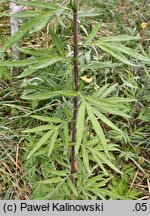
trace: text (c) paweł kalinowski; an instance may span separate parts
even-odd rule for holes
[[[44,204],[33,204],[21,203],[20,206],[20,210],[21,212],[25,211],[32,212],[37,212],[50,211],[55,212],[59,211],[66,212],[76,212],[74,211],[81,212],[86,212],[97,211],[95,212],[103,211],[104,209],[103,203],[85,204],[71,204],[68,202],[62,204],[62,203],[57,202],[55,203],[51,203],[53,204],[48,203]]]

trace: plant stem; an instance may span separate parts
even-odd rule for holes
[[[78,0],[74,0],[74,7],[72,8],[73,10],[73,18],[74,34],[73,32],[74,38],[73,36],[74,44],[74,81],[75,91],[78,91],[78,59],[77,61],[78,53],[78,14],[77,16],[78,11],[77,7],[78,3]],[[73,118],[72,135],[72,142],[71,159],[71,179],[73,183],[74,184],[75,184],[75,180],[73,176],[73,175],[75,171],[75,151],[76,133],[76,123],[78,107],[78,96],[74,97],[74,105]]]

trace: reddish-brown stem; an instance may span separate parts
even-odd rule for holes
[[[74,83],[75,91],[78,91],[78,59],[77,61],[78,53],[78,17],[77,13],[78,11],[77,9],[78,1],[76,0],[74,2],[75,7],[73,7],[73,17],[74,35],[73,39],[74,41]],[[73,176],[73,175],[75,171],[75,151],[76,133],[76,123],[78,107],[78,96],[74,97],[74,105],[73,118],[72,135],[72,142],[71,159],[71,179],[74,185],[75,182],[75,180]]]

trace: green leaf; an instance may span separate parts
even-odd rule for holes
[[[61,94],[59,95],[72,97],[78,96],[78,92],[74,91],[68,91],[70,90],[66,91],[57,91]]]
[[[107,99],[104,99],[98,100],[94,98],[90,97],[85,97],[90,103],[91,101],[91,104],[96,106],[101,112],[106,113],[113,114],[124,117],[125,118],[129,118],[131,117],[124,112],[118,109],[122,108],[126,108],[124,106],[120,106],[122,105],[118,103],[117,105],[117,103],[115,104],[114,105],[111,100],[111,103],[106,103],[110,101],[107,101]]]
[[[103,152],[104,150],[101,143],[100,144],[100,140],[99,142],[96,136],[95,138],[89,141],[82,146],[84,147],[93,154],[93,150],[96,154],[96,152]],[[108,150],[109,152],[113,151],[117,152],[115,151],[120,151],[118,148],[118,146],[114,144],[110,144],[112,145],[108,145]],[[91,160],[93,160],[91,156],[90,159]],[[105,156],[106,158],[106,154],[104,154]],[[95,140],[95,144],[94,142]]]
[[[96,92],[92,95],[95,97],[100,97],[101,99],[106,98],[109,94],[113,92],[118,84],[119,83],[116,83],[112,85],[108,88],[107,89],[108,85],[105,85],[103,90],[103,88],[97,90],[97,94]]]
[[[102,96],[108,87],[109,85],[110,84],[106,84],[100,88],[93,93],[92,96],[92,97],[97,98],[101,98],[101,94]]]
[[[90,10],[86,11],[79,11],[78,16],[79,18],[86,17],[92,17],[99,16],[99,14],[98,13],[94,13],[92,10],[88,11]]]
[[[87,189],[92,192],[92,193],[96,195],[96,197],[100,198],[100,200],[106,200],[105,196],[106,195],[101,192],[98,192],[101,190],[93,189],[89,189],[91,188]]]
[[[62,43],[57,35],[53,30],[53,29],[50,28],[50,33],[55,46],[59,53],[59,55],[65,58],[66,57],[65,50],[64,51],[63,43]]]
[[[150,122],[150,107],[147,107],[143,108],[139,114],[140,115],[136,118],[144,121],[146,121]]]
[[[97,175],[88,179],[85,184],[86,187],[91,187],[92,186],[93,187],[95,183],[96,183],[103,180],[105,177],[107,179],[104,174],[101,174]]]
[[[113,177],[108,177],[110,178],[107,178],[95,184],[96,187],[98,188],[106,186],[107,184]]]
[[[86,107],[88,114],[89,117],[95,131],[100,140],[103,147],[104,151],[108,157],[108,158],[110,157],[108,152],[107,143],[104,133],[100,125],[92,111],[90,106],[86,103]]]
[[[23,67],[38,63],[38,60],[40,59],[25,59],[23,60],[9,61],[5,61],[0,63],[1,68],[2,67],[6,67],[4,66],[9,67]]]
[[[106,98],[105,100],[110,102],[119,103],[124,103],[135,102],[138,100],[134,98],[130,98],[118,97],[109,97],[111,98]]]
[[[22,48],[18,47],[18,49],[20,52],[33,56],[40,57],[44,56],[42,57],[48,57],[47,60],[53,57],[54,58],[50,53],[48,49],[38,48],[28,48],[26,47]],[[38,61],[36,63],[40,62],[39,61],[39,59],[35,59]],[[46,61],[46,58],[45,59]]]
[[[27,129],[21,132],[26,133],[36,133],[42,131],[53,129],[55,129],[55,126],[49,125],[40,125],[42,126],[38,126],[36,127],[31,129]]]
[[[39,70],[40,69],[38,69],[34,67],[31,66],[27,68],[18,76],[16,77],[19,78],[23,78],[31,75]]]
[[[53,97],[61,95],[59,93],[55,91],[53,92],[46,91],[43,93],[39,93],[31,94],[23,96],[21,96],[21,99],[30,100],[39,100],[37,101],[49,99]]]
[[[63,186],[63,189],[66,195],[68,195],[70,198],[71,194],[71,191],[67,184],[65,183],[61,186]]]
[[[101,160],[100,160],[93,150],[91,152],[94,160],[95,160],[102,170],[107,177],[108,173],[104,167]]]
[[[48,155],[49,157],[51,154],[53,149],[56,142],[58,135],[59,129],[60,128],[56,129],[51,137],[49,150]]]
[[[123,135],[123,132],[116,126],[105,116],[96,109],[92,107],[91,109],[94,114],[102,121],[107,125],[113,129],[117,131],[121,134]]]
[[[76,134],[76,140],[77,138],[76,145],[76,155],[78,152],[80,147],[84,134],[84,129],[85,113],[85,105],[84,101],[82,101],[79,107],[78,112],[76,126],[77,133]]]
[[[108,44],[101,44],[99,45],[98,45],[102,50],[112,55],[113,57],[122,62],[125,64],[132,66],[136,66],[136,67],[141,65],[138,64],[134,64],[125,57],[122,53],[115,49],[116,50],[112,49],[113,48],[106,45]]]
[[[21,26],[17,32],[9,39],[7,41],[4,45],[0,52],[0,53],[4,52],[4,50],[10,47],[14,44],[18,42],[22,38],[30,32],[30,34],[36,32],[36,31],[40,31],[49,21],[53,16],[54,15],[54,11],[53,11],[43,15],[38,15],[37,17],[32,19]]]
[[[64,170],[59,171],[57,170],[51,169],[48,171],[52,174],[59,176],[64,176],[62,177],[68,176],[69,172],[70,171],[62,171]]]
[[[48,2],[36,1],[20,1],[16,0],[18,1],[14,1],[15,2],[18,4],[32,7],[38,7],[46,9],[58,9],[59,7],[59,6],[53,3]],[[13,2],[13,0],[11,1]]]
[[[42,145],[49,139],[53,132],[53,130],[51,130],[49,131],[43,135],[41,139],[36,143],[34,147],[30,152],[27,158],[28,160]]]
[[[76,197],[78,197],[78,193],[74,185],[70,179],[68,177],[68,180],[69,186],[72,191]]]
[[[98,43],[109,42],[115,42],[113,41],[120,42],[125,41],[136,40],[140,40],[141,37],[139,36],[135,36],[123,35],[120,35],[116,36],[110,36],[104,37],[100,39],[96,42],[95,41],[94,45],[100,44]]]
[[[103,148],[98,137],[96,135],[95,137],[86,142],[81,146],[83,146],[89,150],[92,151],[93,147],[94,148],[100,151],[103,151]],[[113,144],[109,145],[107,145],[108,149],[108,151],[119,151],[118,146]]]
[[[52,16],[50,12],[47,16],[47,14],[41,15],[39,15],[39,16],[35,18],[34,22],[34,26],[33,24],[31,29],[30,27],[29,34],[32,34],[39,31],[45,27],[49,21]]]
[[[84,185],[85,188],[96,188],[96,187],[95,186],[99,184],[99,187],[97,187],[97,188],[101,187],[104,187],[106,184],[112,177],[106,178],[103,174],[101,175],[102,174],[98,175],[88,179],[88,180]]]
[[[101,28],[102,23],[98,23],[92,30],[89,35],[88,35],[86,39],[85,44],[87,44],[93,40],[99,30],[100,26]]]
[[[107,101],[107,99],[101,99],[89,96],[84,97],[90,102],[93,104],[95,104],[101,107],[103,107],[108,108],[108,107],[112,109],[115,108],[123,108],[125,107],[121,104],[120,106],[120,104],[116,104],[111,101]]]
[[[73,91],[54,91],[52,92],[48,91],[44,91],[46,92],[31,94],[20,97],[23,99],[30,100],[40,100],[38,101],[43,100],[50,99],[50,98],[58,96],[63,96],[72,97],[77,96],[77,92]]]
[[[29,32],[29,30],[31,27],[33,23],[33,20],[31,20],[22,25],[16,33],[10,38],[9,38],[2,48],[0,52],[1,53],[3,53],[5,49],[9,48],[10,47],[15,43],[16,43]]]
[[[39,62],[35,62],[37,63],[31,67],[26,69],[18,76],[16,77],[19,78],[23,78],[29,76],[40,69],[46,68],[47,67],[53,64],[54,64],[59,61],[62,61],[63,59],[59,57],[54,57],[52,58],[41,58],[37,59],[38,61]]]
[[[96,136],[93,137],[93,138],[85,142],[82,146],[84,145],[85,147],[88,146],[92,146],[98,144],[100,141],[98,137]]]
[[[88,173],[90,173],[89,159],[87,150],[85,150],[87,149],[82,146],[82,152],[83,162],[86,168]]]
[[[0,16],[12,17],[19,18],[31,18],[35,17],[39,15],[42,15],[47,14],[48,16],[48,12],[40,11],[33,10],[29,11],[23,11],[19,13],[12,13],[14,14],[8,13],[0,13]]]
[[[119,43],[108,43],[104,46],[108,46],[106,47],[114,50],[119,51],[133,57],[134,58],[138,60],[149,62],[150,62],[150,58],[144,56],[140,54],[136,51],[134,51],[134,50]]]
[[[38,182],[40,184],[50,184],[57,183],[62,181],[64,180],[60,177],[56,177],[48,179]]]
[[[39,120],[46,122],[60,123],[61,123],[65,122],[61,119],[57,117],[41,116],[39,115],[31,115],[31,117],[32,117]]]
[[[111,68],[117,67],[121,67],[122,65],[122,63],[112,63],[111,61],[105,62],[91,61],[91,63],[82,68],[81,67],[81,72],[85,71],[89,69],[93,69],[91,70],[96,69]]]
[[[103,152],[95,151],[95,153],[98,157],[100,160],[101,160],[111,168],[115,171],[121,174],[123,173],[109,160],[107,158],[105,155],[106,154],[101,153]]]
[[[63,128],[64,132],[64,142],[66,147],[66,151],[68,151],[69,147],[69,132],[68,123],[65,123]]]

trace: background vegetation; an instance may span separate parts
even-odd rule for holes
[[[150,52],[149,40],[150,32],[149,15],[150,5],[148,1],[116,0],[103,1],[105,0],[80,1],[79,10],[79,87],[80,91],[79,100],[80,106],[77,120],[78,134],[78,152],[76,152],[75,174],[76,184],[72,184],[70,178],[71,122],[73,110],[73,101],[72,96],[74,96],[72,56],[73,52],[73,42],[72,37],[73,33],[72,14],[69,1],[52,1],[58,4],[60,10],[55,18],[51,19],[39,30],[39,20],[33,23],[33,28],[26,26],[31,33],[19,38],[20,46],[20,62],[14,62],[11,48],[9,14],[9,1],[0,2],[0,37],[1,55],[0,78],[0,199],[115,199],[119,200],[138,199],[150,199],[150,185],[149,181],[150,173],[150,105],[149,62]],[[37,7],[29,5],[18,18],[21,26],[47,12],[48,8]],[[18,77],[12,77],[12,68],[18,66],[22,74]],[[47,63],[46,59],[52,59],[52,63]]]

